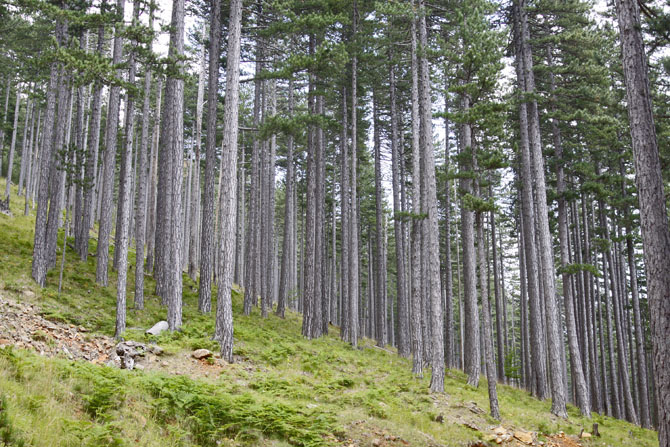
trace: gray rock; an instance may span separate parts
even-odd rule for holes
[[[213,355],[212,352],[206,349],[197,349],[199,350],[195,350],[192,354],[192,357],[196,359],[202,359],[211,357]]]
[[[147,330],[146,331],[147,334],[154,335],[158,335],[162,332],[166,330],[168,330],[168,325],[167,321],[159,321],[159,322],[154,325],[154,326]]]

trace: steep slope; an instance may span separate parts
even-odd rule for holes
[[[592,421],[581,418],[576,408],[569,406],[570,420],[560,420],[550,415],[550,403],[537,401],[520,389],[498,386],[504,430],[495,435],[496,422],[485,416],[488,408],[485,382],[477,389],[468,386],[462,372],[447,371],[444,394],[428,394],[428,376],[421,379],[412,378],[410,361],[398,357],[391,349],[380,349],[366,339],[357,350],[340,341],[337,327],[330,327],[330,335],[310,342],[300,336],[301,316],[289,312],[285,320],[272,316],[264,320],[257,311],[243,317],[240,293],[234,292],[236,364],[226,364],[215,356],[197,361],[190,356],[195,349],[218,350],[211,338],[214,327],[213,316],[197,313],[197,286],[184,276],[184,330],[155,337],[145,335],[144,330],[165,317],[165,310],[152,294],[154,282],[146,277],[146,308],[142,311],[129,310],[127,339],[161,346],[163,354],[142,359],[144,370],[123,370],[102,365],[113,348],[108,340],[114,330],[115,289],[95,286],[95,258],[81,264],[68,249],[62,291],[58,294],[58,270],[49,273],[47,289],[39,290],[30,279],[33,219],[22,215],[19,201],[12,202],[14,217],[0,216],[0,314],[5,315],[0,331],[0,383],[0,444],[45,446],[98,445],[244,445],[445,446],[494,445],[497,436],[504,445],[523,445],[519,439],[531,432],[537,444],[611,446],[629,445],[657,447],[656,433],[596,414]],[[593,421],[598,423],[602,437],[576,443],[582,428],[590,432]],[[77,349],[82,355],[61,349],[74,337]],[[88,344],[97,350],[84,357]],[[128,290],[133,291],[132,267]]]

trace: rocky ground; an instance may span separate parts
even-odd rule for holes
[[[158,345],[141,343],[130,340],[119,342],[110,337],[89,332],[87,328],[45,319],[39,313],[38,306],[31,303],[35,293],[26,289],[23,293],[26,300],[22,303],[0,295],[0,348],[8,345],[31,350],[48,357],[62,357],[72,360],[85,360],[93,363],[129,369],[163,370],[172,374],[182,374],[194,377],[216,377],[224,365],[218,356],[204,349],[167,356],[163,356],[163,349]]]
[[[87,328],[48,320],[41,316],[37,305],[33,303],[34,293],[27,289],[23,291],[23,303],[0,295],[0,348],[10,345],[20,348],[32,350],[47,357],[61,357],[128,369],[159,370],[172,374],[184,375],[204,379],[218,377],[226,368],[232,367],[221,360],[219,355],[204,349],[165,355],[162,348],[155,344],[147,344],[129,340],[118,342],[110,337],[91,333]],[[536,433],[504,427],[479,427],[468,415],[479,415],[485,412],[473,402],[464,405],[457,419],[438,416],[438,422],[461,424],[473,430],[483,440],[471,442],[470,447],[501,445],[508,447],[529,446],[560,447],[581,447],[585,439],[561,433],[543,436],[541,441]],[[351,424],[347,428],[351,437],[341,444],[346,446],[371,445],[375,447],[409,445],[406,441],[385,431],[366,426],[366,421],[362,420]],[[427,436],[426,445],[443,445]],[[246,369],[253,369],[251,365],[246,365]],[[583,437],[591,437],[587,432]]]

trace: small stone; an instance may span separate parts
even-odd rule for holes
[[[167,321],[160,321],[157,323],[152,327],[146,331],[147,334],[154,335],[158,335],[169,328]]]
[[[497,435],[500,436],[504,435],[506,432],[506,430],[501,426],[494,428],[493,432]]]
[[[162,347],[155,345],[153,345],[149,347],[149,351],[153,353],[153,354],[157,356],[161,356],[164,352],[163,348],[160,348]]]
[[[381,446],[382,442],[380,439],[376,438],[374,440],[373,438],[372,444],[374,447],[378,447]]]
[[[584,439],[585,438],[591,438],[592,436],[589,432],[585,432],[585,431],[581,433],[580,438]]]
[[[167,361],[162,361],[160,364],[161,367],[168,367],[169,365]]]
[[[444,421],[444,416],[443,414],[439,414],[435,419],[435,421],[439,423],[443,423]]]
[[[529,432],[519,431],[515,431],[514,433],[514,437],[518,440],[526,444],[531,445],[533,442],[533,434]]]
[[[501,437],[497,437],[495,440],[495,441],[497,444],[501,444],[503,441]]]
[[[26,289],[22,291],[23,295],[23,296],[30,299],[35,297],[35,293],[32,290]]]
[[[145,368],[145,366],[141,364],[137,363],[139,364],[135,364],[134,368],[138,370],[144,370]]]
[[[11,345],[11,341],[7,339],[0,339],[0,346],[2,346]]]
[[[199,360],[211,357],[213,355],[212,352],[206,349],[197,349],[192,353],[192,357]]]

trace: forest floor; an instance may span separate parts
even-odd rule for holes
[[[144,331],[165,316],[165,310],[153,294],[154,282],[146,276],[146,305],[143,311],[132,310],[133,267],[129,276],[128,330],[124,337],[149,347],[133,370],[120,369],[115,359],[114,322],[115,288],[95,285],[95,257],[81,263],[69,248],[67,252],[62,291],[58,293],[58,268],[48,275],[46,288],[40,290],[30,278],[34,217],[23,217],[23,201],[14,196],[11,205],[13,216],[0,215],[0,445],[69,446],[120,446],[131,445],[154,446],[330,445],[345,446],[502,446],[539,445],[560,447],[633,445],[643,447],[657,447],[656,433],[596,413],[590,421],[581,417],[575,407],[570,406],[568,421],[550,415],[550,401],[537,401],[525,391],[501,384],[498,388],[502,418],[501,423],[489,418],[486,381],[482,378],[479,388],[468,386],[463,372],[447,370],[444,395],[428,393],[429,370],[422,380],[411,375],[411,361],[397,356],[392,348],[378,349],[371,340],[364,339],[357,350],[339,340],[339,329],[331,326],[329,335],[317,340],[306,340],[300,334],[301,315],[289,312],[284,320],[272,315],[264,320],[256,309],[249,317],[242,314],[242,294],[237,289],[232,293],[235,322],[235,363],[228,364],[217,357],[217,344],[211,340],[215,318],[197,312],[197,285],[184,275],[184,324],[182,331],[151,336]],[[590,433],[593,422],[598,423],[601,437],[579,439],[582,429]],[[208,349],[214,354],[201,359],[192,358],[196,349]],[[110,284],[115,284],[116,274],[110,273]]]

